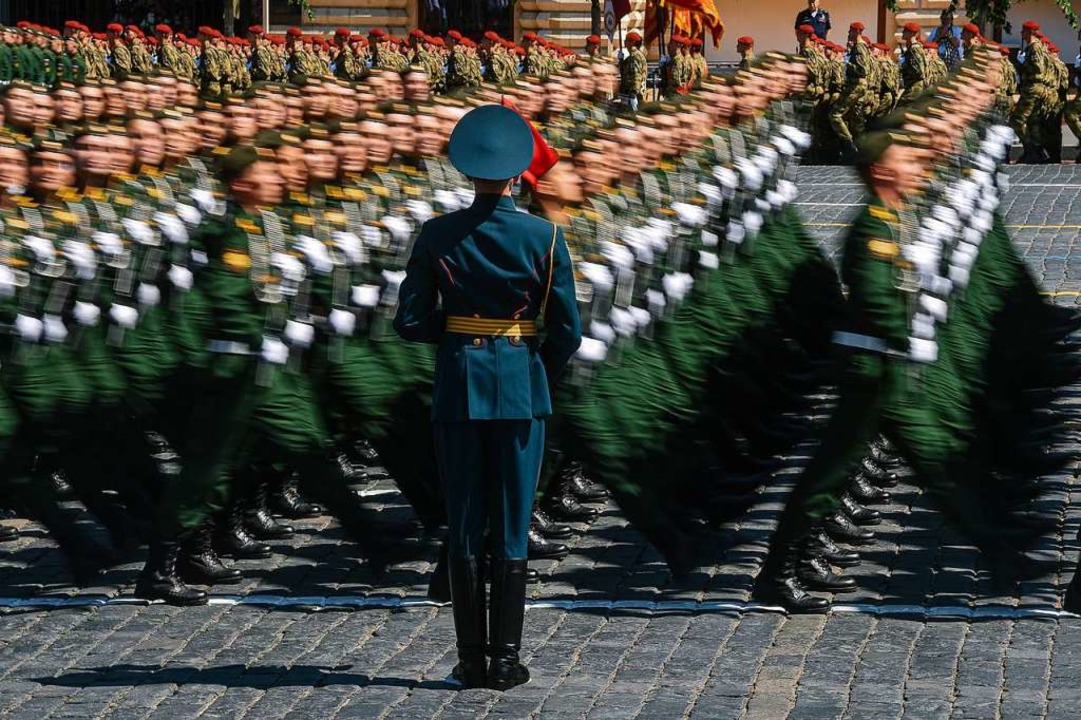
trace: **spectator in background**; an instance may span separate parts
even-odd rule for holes
[[[933,29],[928,36],[929,41],[938,43],[938,54],[950,71],[954,70],[959,66],[964,55],[961,37],[963,30],[953,24],[954,16],[954,8],[952,4],[941,12],[940,18],[941,25]]]
[[[814,35],[826,41],[828,33],[831,28],[830,16],[828,12],[820,8],[819,0],[807,0],[807,8],[799,12],[796,17],[794,27],[798,29],[801,25],[808,24],[814,28]]]

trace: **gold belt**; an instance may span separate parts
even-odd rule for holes
[[[511,337],[536,336],[537,329],[535,320],[514,320],[481,318],[462,316],[447,316],[445,327],[447,332],[466,335],[485,336],[506,336]]]

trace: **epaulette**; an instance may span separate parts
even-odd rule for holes
[[[897,215],[891,211],[889,209],[877,206],[869,206],[869,214],[874,218],[886,222],[896,223],[898,219]]]

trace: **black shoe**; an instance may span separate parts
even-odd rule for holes
[[[533,510],[531,526],[534,530],[544,537],[552,539],[567,539],[573,537],[575,531],[570,526],[559,524],[552,520],[545,511],[538,507]]]
[[[569,553],[569,549],[566,545],[549,541],[531,528],[528,534],[528,557],[531,559],[562,559]]]
[[[459,662],[452,671],[452,677],[465,689],[485,687],[487,683],[486,664],[486,610],[483,565],[474,557],[457,558],[448,558],[448,571]]]
[[[854,567],[860,563],[860,555],[854,551],[842,549],[836,544],[827,532],[821,530],[811,536],[808,542],[808,551],[810,555],[822,557],[832,565],[840,567]]]
[[[191,539],[186,543],[177,561],[177,567],[180,577],[187,583],[203,585],[228,584],[236,583],[242,580],[242,574],[238,569],[225,566],[213,547],[214,524],[212,520],[207,520],[193,534]]]
[[[861,463],[857,472],[861,473],[873,484],[881,488],[890,488],[898,484],[898,477],[897,473],[889,470],[884,470],[869,459],[864,459]]]
[[[530,678],[528,670],[519,662],[519,655],[524,618],[526,561],[521,559],[492,559],[491,597],[489,610],[490,658],[487,674],[487,688],[503,691],[528,682]]]
[[[267,482],[259,481],[257,485],[252,504],[245,512],[245,527],[257,539],[286,539],[295,535],[295,529],[290,525],[280,522],[271,515],[267,506],[268,492]]]
[[[575,495],[578,500],[585,502],[603,502],[607,500],[609,496],[608,491],[600,485],[589,480],[579,469],[573,475],[569,481],[568,486],[569,491]]]
[[[878,487],[871,483],[867,479],[862,473],[858,473],[850,486],[849,491],[854,499],[864,503],[887,504],[892,501],[892,495],[888,491]]]
[[[864,526],[881,524],[881,516],[878,511],[859,505],[847,491],[841,498],[842,510],[855,524]]]
[[[284,516],[293,519],[297,519],[318,517],[325,514],[325,509],[320,505],[305,501],[301,496],[297,488],[298,480],[295,474],[289,474],[282,477],[278,487],[271,494],[270,499],[274,508]]]
[[[16,540],[20,537],[18,531],[14,528],[7,526],[0,525],[0,542],[7,542]]]
[[[583,506],[569,491],[558,495],[551,500],[548,510],[553,519],[569,522],[586,522],[591,521],[597,517],[600,512],[595,508]]]
[[[66,473],[63,469],[56,469],[50,475],[50,481],[56,498],[60,500],[69,500],[75,498],[75,492],[68,481]]]
[[[783,579],[766,578],[755,584],[754,597],[757,601],[767,605],[780,605],[790,612],[799,613],[822,613],[828,610],[830,603],[826,599],[810,594],[797,577],[788,577]]]
[[[272,548],[268,545],[259,542],[248,533],[243,522],[243,511],[238,500],[232,500],[218,523],[218,530],[214,539],[214,548],[220,555],[237,558],[263,559],[268,558],[273,554]]]
[[[882,448],[880,444],[876,443],[871,445],[870,451],[868,457],[875,465],[883,469],[895,469],[899,464],[899,460]]]
[[[206,605],[207,601],[207,593],[203,590],[186,585],[177,573],[176,565],[180,546],[178,540],[156,542],[152,544],[147,562],[137,581],[134,593],[136,597],[147,600],[161,600],[171,605],[186,606]]]
[[[855,590],[857,585],[854,578],[837,575],[827,561],[822,557],[813,557],[801,563],[798,572],[798,577],[800,581],[807,589],[834,592],[846,592]]]
[[[873,532],[854,524],[850,518],[842,511],[838,511],[824,521],[822,527],[834,541],[860,545],[867,544],[873,541],[875,536]]]

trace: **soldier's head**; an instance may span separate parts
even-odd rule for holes
[[[50,126],[54,118],[55,112],[55,102],[49,94],[44,88],[38,88],[33,95],[34,99],[33,112],[33,125],[38,131],[42,131]]]
[[[211,151],[224,143],[227,133],[227,123],[223,115],[221,104],[208,101],[196,112],[200,137],[200,147],[206,151]]]
[[[1022,39],[1026,44],[1030,43],[1035,36],[1039,33],[1040,29],[1039,23],[1030,20],[1024,22],[1022,25]]]
[[[283,127],[297,127],[303,123],[304,113],[304,101],[297,88],[289,87],[286,91],[283,107],[285,115]]]
[[[66,143],[59,139],[46,138],[38,141],[30,157],[29,178],[30,189],[35,196],[40,197],[48,196],[66,188],[73,187],[75,182],[75,165]]]
[[[193,131],[193,125],[190,118],[176,110],[168,109],[162,112],[159,122],[163,136],[163,148],[164,158],[167,163],[176,163],[195,151],[197,144]]]
[[[35,94],[31,86],[23,82],[19,81],[9,85],[4,93],[3,107],[5,122],[21,130],[26,130],[34,126],[35,114]]]
[[[69,83],[62,83],[53,93],[55,105],[55,120],[59,123],[76,123],[83,120],[83,99],[74,85]]]
[[[83,102],[83,114],[88,121],[95,121],[100,118],[104,110],[105,102],[104,91],[100,85],[95,79],[84,83],[78,90]]]
[[[972,23],[969,23],[963,26],[961,37],[966,49],[971,49],[974,45],[978,44],[981,39],[981,34],[978,26]]]
[[[630,31],[625,38],[625,46],[630,49],[633,48],[641,47],[642,43],[642,37],[637,31]]]
[[[158,111],[176,106],[178,98],[178,83],[176,77],[167,73],[163,73],[152,79],[153,90],[148,93],[148,109]]]
[[[227,140],[235,144],[246,143],[254,138],[259,130],[256,118],[257,113],[255,107],[247,101],[246,97],[238,96],[230,99],[225,106],[225,114],[227,129]]]
[[[595,82],[594,91],[594,98],[601,100],[608,100],[615,96],[618,89],[619,80],[618,69],[616,65],[611,63],[601,62],[603,63],[592,63],[592,68]]]
[[[119,84],[120,91],[123,95],[123,99],[127,113],[133,114],[146,108],[148,101],[147,94],[143,85],[140,81],[130,78],[123,81]]]
[[[286,32],[286,46],[289,51],[296,50],[297,46],[302,44],[303,32],[299,27],[290,27]]]
[[[338,176],[338,156],[328,130],[324,125],[318,124],[309,127],[302,144],[308,175],[309,185],[317,185],[333,181]]]
[[[429,158],[439,157],[445,149],[446,140],[440,119],[436,116],[432,108],[427,108],[415,117],[415,152],[417,156]]]
[[[659,142],[659,148],[663,157],[670,157],[677,155],[682,143],[682,127],[679,118],[676,114],[677,110],[671,106],[661,106],[653,117],[654,123],[657,130],[656,136]]]
[[[895,207],[910,200],[918,193],[924,182],[928,154],[926,150],[918,146],[916,135],[900,130],[887,130],[863,134],[859,141],[859,155],[857,163],[857,170],[870,191],[889,205]]]
[[[395,105],[393,110],[386,115],[386,120],[394,153],[406,157],[414,156],[415,151],[415,132],[414,117],[408,105]]]
[[[302,96],[305,119],[318,122],[325,119],[330,105],[330,100],[322,81],[316,78],[309,78],[302,89]]]
[[[265,29],[260,25],[253,25],[248,27],[247,37],[254,47],[258,47],[265,42]]]
[[[106,138],[109,148],[108,158],[111,163],[112,173],[116,175],[130,172],[134,166],[135,160],[135,145],[132,139],[128,136],[125,126],[118,122],[108,124],[108,131]]]
[[[125,97],[122,90],[115,81],[109,79],[105,79],[101,81],[104,97],[104,106],[102,114],[103,117],[121,118],[127,114],[127,107]]]
[[[532,194],[534,200],[543,205],[554,205],[562,207],[577,205],[585,200],[584,184],[583,178],[576,168],[567,151],[563,149],[560,153],[560,160],[543,175],[533,186]]]
[[[820,6],[819,0],[807,0],[807,8],[813,12],[818,10]]]
[[[260,131],[275,130],[283,126],[285,118],[285,108],[283,99],[280,95],[266,91],[259,91],[252,103],[256,116],[256,123]]]
[[[801,50],[806,49],[808,45],[812,43],[812,38],[816,37],[813,26],[806,24],[801,24],[796,30],[796,36],[798,44]]]
[[[560,71],[549,76],[544,86],[545,94],[545,113],[550,118],[563,114],[571,107],[576,99],[576,95],[573,78],[566,71]]]
[[[176,104],[181,107],[194,108],[198,103],[198,90],[194,83],[186,79],[178,79],[176,86],[177,93]]]
[[[389,131],[384,117],[371,112],[361,125],[361,130],[365,138],[364,143],[369,165],[388,165],[394,150],[389,134]]]
[[[861,36],[864,31],[865,31],[866,27],[864,23],[860,21],[855,21],[850,24],[848,35],[848,42],[851,44],[855,44]]]
[[[221,163],[220,174],[232,200],[249,212],[264,208],[270,208],[279,205],[283,201],[285,183],[281,176],[275,151],[268,148],[257,148],[250,145],[240,145],[231,149]]]
[[[300,136],[294,132],[285,132],[280,135],[281,142],[274,148],[279,174],[284,182],[286,191],[299,193],[305,191],[308,186],[308,166],[305,159],[305,153]]]
[[[350,84],[342,83],[337,86],[337,114],[341,119],[350,120],[354,120],[359,116],[360,108],[357,89]]]
[[[402,75],[404,99],[406,102],[417,103],[427,102],[430,97],[430,91],[429,78],[428,74],[424,68],[418,65],[413,65]]]
[[[573,161],[575,172],[582,180],[582,189],[585,196],[598,195],[608,191],[608,187],[617,177],[619,165],[603,154],[601,146],[594,141],[588,141],[573,153]]]
[[[145,113],[130,119],[127,126],[128,135],[134,146],[135,162],[137,166],[160,167],[165,158],[165,144],[163,130],[156,119]]]
[[[595,64],[584,64],[574,66],[570,71],[575,80],[576,87],[579,97],[583,98],[589,98],[594,95],[596,88],[596,79],[593,67]]]
[[[921,26],[915,22],[907,22],[902,29],[902,44],[907,48],[911,48],[914,42],[918,42],[921,34]]]
[[[21,194],[25,193],[29,183],[29,170],[28,147],[9,136],[0,136],[0,193],[9,194]]]
[[[361,132],[360,123],[353,120],[347,120],[340,123],[333,137],[334,148],[338,158],[339,175],[344,176],[348,174],[362,174],[367,168],[367,153],[364,145],[365,137]]]
[[[754,39],[749,36],[743,36],[737,39],[737,44],[736,49],[738,54],[745,58],[749,53],[753,52],[754,46]]]

